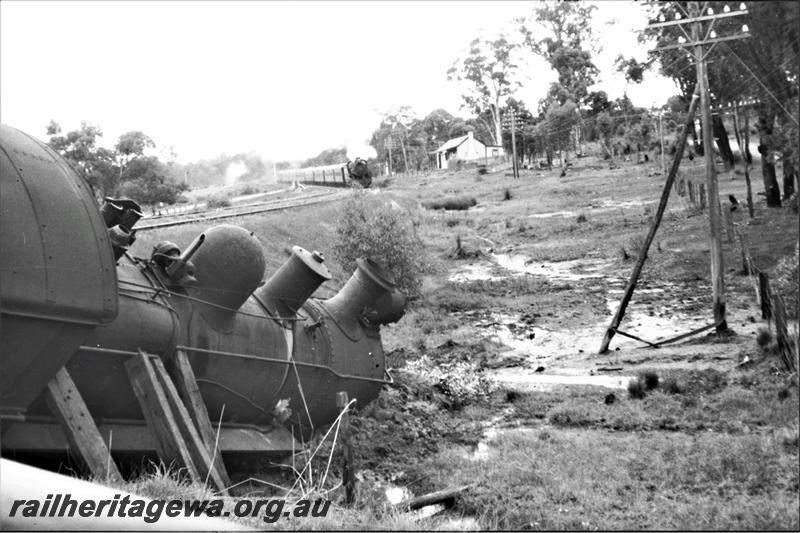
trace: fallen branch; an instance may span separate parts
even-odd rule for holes
[[[452,506],[457,498],[464,492],[470,488],[470,484],[458,487],[449,488],[419,496],[406,500],[395,505],[395,508],[403,512],[415,510],[428,506],[441,503],[447,506]]]

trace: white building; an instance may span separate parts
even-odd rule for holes
[[[437,169],[449,169],[453,161],[472,162],[486,162],[487,160],[502,157],[506,154],[501,146],[496,146],[486,145],[474,138],[472,130],[466,135],[449,140],[438,149],[432,153],[435,159],[435,165]]]

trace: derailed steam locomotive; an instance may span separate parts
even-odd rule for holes
[[[63,452],[69,445],[67,436],[50,411],[43,392],[60,368],[66,368],[105,440],[115,453],[148,453],[158,449],[126,373],[125,362],[142,351],[168,359],[179,350],[187,355],[211,421],[222,420],[219,441],[221,452],[254,452],[292,449],[287,426],[301,433],[332,422],[338,413],[334,395],[344,390],[362,406],[376,397],[384,384],[390,382],[380,338],[380,326],[400,319],[406,302],[388,274],[369,259],[360,260],[356,271],[338,294],[325,301],[310,297],[330,276],[321,254],[296,247],[284,265],[264,282],[265,258],[256,236],[239,226],[223,225],[207,229],[183,250],[169,241],[159,244],[149,258],[136,258],[127,252],[140,213],[134,201],[108,199],[99,210],[89,188],[58,154],[41,142],[13,128],[0,126],[0,383],[0,416],[4,456],[22,452]],[[292,415],[286,420],[276,421],[276,406],[288,400]]]

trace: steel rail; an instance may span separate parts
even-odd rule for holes
[[[341,197],[342,193],[339,191],[321,193],[309,198],[299,199],[290,199],[278,200],[247,209],[243,209],[240,207],[231,208],[233,211],[203,214],[190,218],[167,221],[136,227],[136,231],[144,231],[161,228],[214,220],[244,216],[291,208],[302,207],[328,201],[332,201]]]

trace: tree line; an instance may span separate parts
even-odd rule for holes
[[[237,171],[236,181],[249,181],[271,175],[273,168],[279,170],[290,167],[290,162],[269,162],[254,153],[228,155],[222,154],[214,158],[183,164],[176,163],[174,151],[168,150],[165,162],[152,153],[156,146],[153,140],[141,131],[131,131],[120,135],[112,149],[100,146],[100,139],[103,135],[102,129],[85,121],[77,129],[66,132],[52,119],[46,129],[48,145],[65,158],[72,168],[82,176],[98,200],[108,196],[118,196],[130,198],[144,205],[173,204],[179,200],[180,193],[192,187],[200,187],[223,183],[235,164]]]
[[[464,55],[456,59],[446,75],[461,86],[463,106],[473,115],[465,121],[439,109],[421,119],[406,105],[388,111],[370,139],[382,164],[389,160],[385,140],[393,138],[392,165],[396,169],[419,170],[431,165],[429,154],[447,140],[473,130],[477,139],[488,145],[502,145],[510,152],[511,136],[501,128],[503,117],[513,110],[522,120],[516,138],[519,162],[542,157],[549,164],[562,153],[583,151],[582,143],[595,142],[606,158],[654,149],[661,143],[658,131],[660,117],[670,153],[674,153],[678,124],[682,124],[696,80],[692,60],[684,49],[652,51],[645,61],[619,56],[614,66],[630,84],[641,83],[647,72],[656,70],[675,81],[681,91],[655,111],[633,106],[626,94],[612,101],[604,91],[590,91],[600,71],[593,62],[599,47],[590,22],[596,7],[581,1],[540,2],[527,17],[513,21],[513,31],[507,34],[473,39]],[[763,181],[769,207],[782,205],[774,164],[780,159],[783,164],[783,198],[793,195],[798,165],[798,53],[800,46],[798,37],[800,2],[765,1],[748,3],[748,15],[716,21],[715,30],[723,35],[742,30],[741,24],[746,23],[750,38],[721,43],[710,51],[708,73],[713,107],[730,110],[714,113],[711,126],[718,154],[728,169],[736,163],[727,133],[732,129],[746,159],[753,160],[744,137],[752,131],[758,135]],[[531,108],[514,96],[521,87],[519,53],[532,53],[544,59],[558,76],[545,95]],[[641,29],[639,38],[655,48],[678,42],[681,30],[676,26]],[[688,10],[687,2],[661,2],[649,9],[650,20],[671,19]],[[703,156],[702,125],[697,122],[691,133],[695,153]],[[727,2],[708,2],[707,7],[721,13]],[[741,101],[756,102],[746,106],[738,106]]]

